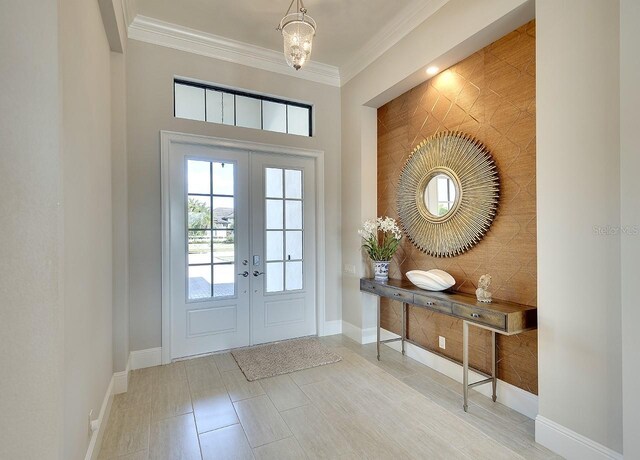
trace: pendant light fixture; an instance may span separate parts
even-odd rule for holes
[[[316,30],[316,23],[311,17],[307,15],[307,10],[301,0],[292,0],[286,13],[276,30],[281,31],[284,41],[284,54],[288,65],[298,70],[309,60],[312,48],[312,43]],[[296,10],[291,12],[294,2],[296,3]]]

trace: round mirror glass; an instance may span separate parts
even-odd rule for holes
[[[436,217],[442,217],[447,215],[454,208],[457,194],[456,185],[452,177],[444,173],[439,173],[431,178],[425,189],[424,196],[425,205],[429,213]]]

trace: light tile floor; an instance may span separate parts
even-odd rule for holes
[[[361,345],[343,336],[331,336],[321,340],[344,358],[341,362],[254,382],[247,382],[230,354],[220,354],[132,372],[128,392],[115,397],[98,460],[285,459],[547,459],[560,458],[534,442],[534,421],[473,391],[468,414],[462,411],[460,384],[387,347],[382,347],[382,361],[375,359],[375,345]]]

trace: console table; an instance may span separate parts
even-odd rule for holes
[[[463,320],[463,386],[464,400],[463,407],[466,413],[468,407],[468,392],[470,388],[485,384],[492,383],[492,398],[495,403],[497,398],[496,393],[497,376],[496,371],[496,333],[507,335],[514,335],[537,327],[537,312],[536,307],[498,300],[488,303],[477,302],[475,296],[454,292],[433,292],[418,288],[408,281],[391,279],[385,282],[363,277],[360,281],[360,290],[380,297],[384,297],[402,302],[402,335],[398,338],[380,341],[380,301],[377,302],[377,359],[380,360],[380,344],[401,340],[402,355],[405,353],[405,340],[421,348],[427,349],[416,342],[407,339],[407,305],[413,305]],[[469,383],[469,326],[482,328],[491,331],[492,349],[491,375],[473,369],[487,379]]]

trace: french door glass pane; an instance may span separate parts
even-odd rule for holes
[[[205,121],[205,89],[187,85],[175,84],[175,103],[174,108],[176,117],[201,121]]]
[[[284,248],[283,241],[283,231],[267,231],[266,236],[266,261],[283,261],[283,252]]]
[[[212,186],[214,195],[227,195],[231,196],[234,195],[234,163],[222,163],[214,162],[212,165],[212,171],[214,180]]]
[[[302,266],[302,261],[297,261],[293,262],[286,262],[286,291],[297,290],[302,289],[303,285]]]
[[[302,229],[302,201],[296,201],[286,200],[285,215],[285,221],[286,229]]]
[[[302,231],[286,231],[286,260],[301,260],[303,257],[303,240]]]
[[[261,101],[258,99],[241,96],[236,96],[236,126],[261,129]]]
[[[211,200],[210,196],[194,196],[190,195],[188,198],[187,211],[188,209],[188,223],[187,225],[189,229],[211,229]]]
[[[234,232],[227,230],[213,230],[213,264],[228,263],[233,263],[235,260],[235,255]]]
[[[213,221],[211,226],[215,229],[233,229],[235,220],[235,205],[233,197],[226,197],[212,196],[212,215]]]
[[[209,195],[211,192],[210,186],[211,182],[210,169],[210,162],[206,161],[192,160],[188,160],[188,193],[193,194],[204,194]]]
[[[283,229],[283,200],[277,200],[267,199],[266,202],[266,229]]]
[[[268,198],[283,198],[283,170],[278,168],[266,168],[265,172],[266,196]]]
[[[202,299],[211,297],[211,276],[212,272],[211,265],[199,265],[195,266],[189,266],[188,272],[189,282],[189,299]]]
[[[302,171],[298,170],[285,170],[285,198],[298,199],[302,199]]]
[[[263,129],[265,130],[277,132],[286,133],[287,129],[287,108],[285,104],[268,101],[263,101]]]
[[[233,296],[235,293],[235,265],[231,264],[227,264],[223,265],[213,265],[213,278],[214,282],[213,289],[213,297],[224,297]]]
[[[188,262],[190,265],[195,264],[211,264],[211,231],[199,231],[188,231]]]
[[[266,292],[280,292],[284,290],[283,267],[283,262],[271,262],[266,264]]]

